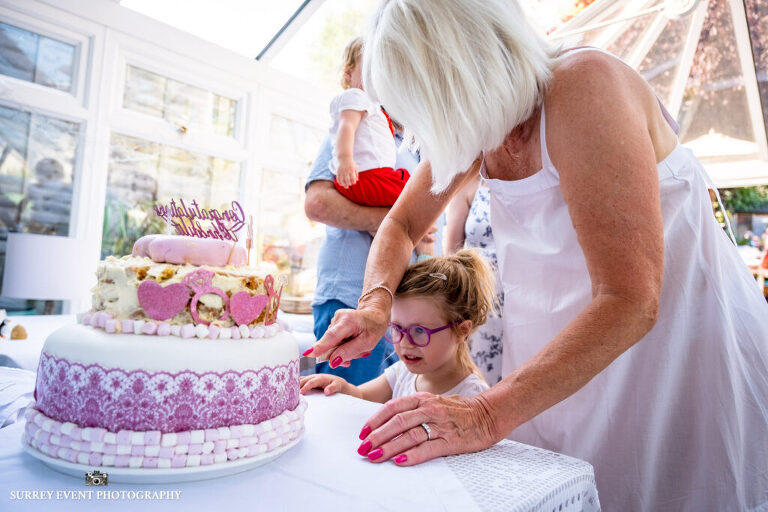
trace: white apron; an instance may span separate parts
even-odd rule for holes
[[[658,322],[647,335],[572,396],[516,429],[509,438],[590,461],[595,469],[600,501],[605,511],[717,511],[768,510],[768,306],[736,250],[714,218],[703,167],[689,150],[679,145],[658,166],[665,246],[664,274]],[[545,114],[542,108],[541,123],[542,170],[532,176],[516,181],[486,180],[492,192],[491,217],[505,295],[502,375],[508,375],[554,338],[591,301],[591,284],[585,260],[560,189],[559,175],[549,159],[545,140]]]

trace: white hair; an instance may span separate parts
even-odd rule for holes
[[[516,0],[382,0],[365,39],[363,63],[363,80],[366,91],[415,136],[424,158],[430,160],[433,180],[432,192],[436,194],[446,189],[454,177],[467,169],[483,150],[488,151],[498,148],[513,128],[529,118],[542,99],[542,94],[551,76],[557,50],[530,26]]]

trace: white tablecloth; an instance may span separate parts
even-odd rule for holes
[[[20,340],[0,339],[0,366],[32,370],[36,370],[43,345],[48,335],[55,330],[67,324],[74,324],[76,320],[76,315],[33,315],[31,316],[14,316],[10,318],[14,324],[23,325],[27,331],[28,335],[27,339]],[[316,342],[313,332],[313,322],[312,315],[287,314],[280,311],[277,316],[281,322],[288,326],[296,338],[301,353]]]
[[[309,405],[305,418],[306,433],[300,443],[269,464],[232,476],[196,482],[151,485],[109,484],[108,491],[181,491],[178,499],[138,501],[128,495],[107,501],[94,497],[85,500],[57,499],[57,491],[85,491],[102,489],[85,486],[84,480],[58,473],[22,451],[21,442],[24,419],[0,429],[0,510],[47,510],[53,507],[63,510],[101,510],[106,504],[117,510],[135,510],[140,506],[161,510],[291,511],[303,509],[311,511],[370,510],[452,510],[469,511],[484,510],[517,511],[537,510],[598,511],[599,505],[592,466],[580,460],[514,442],[504,441],[483,452],[439,459],[412,468],[401,468],[391,463],[373,464],[357,455],[359,429],[381,405],[342,395],[327,397],[315,392],[306,397]],[[16,401],[18,408],[21,393],[30,401],[33,372],[0,367],[0,403],[0,411],[8,410],[8,402]],[[52,495],[38,494],[38,500],[24,499],[26,491],[53,491]]]

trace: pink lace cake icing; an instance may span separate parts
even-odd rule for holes
[[[82,427],[100,427],[110,431],[126,430],[172,432],[196,429],[207,429],[240,424],[256,424],[295,408],[299,401],[299,389],[297,383],[299,378],[298,359],[277,367],[263,367],[253,371],[208,372],[200,374],[190,371],[173,373],[138,370],[128,371],[118,368],[105,368],[98,364],[86,366],[43,353],[39,364],[36,386],[37,408],[53,420],[73,423]]]

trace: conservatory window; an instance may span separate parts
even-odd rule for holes
[[[0,73],[7,76],[67,92],[73,92],[77,52],[77,46],[55,39],[6,23],[0,22]]]
[[[135,137],[112,133],[106,203],[102,242],[102,256],[130,254],[134,242],[144,234],[168,232],[168,227],[162,219],[154,214],[153,207],[156,203],[168,204],[173,199],[196,200],[201,208],[211,208],[226,209],[239,197],[240,163]]]
[[[164,119],[170,123],[182,126],[193,125],[215,133],[227,136],[233,136],[235,129],[235,115],[237,108],[237,101],[202,88],[193,86],[132,65],[127,65],[123,101],[123,108]]]

